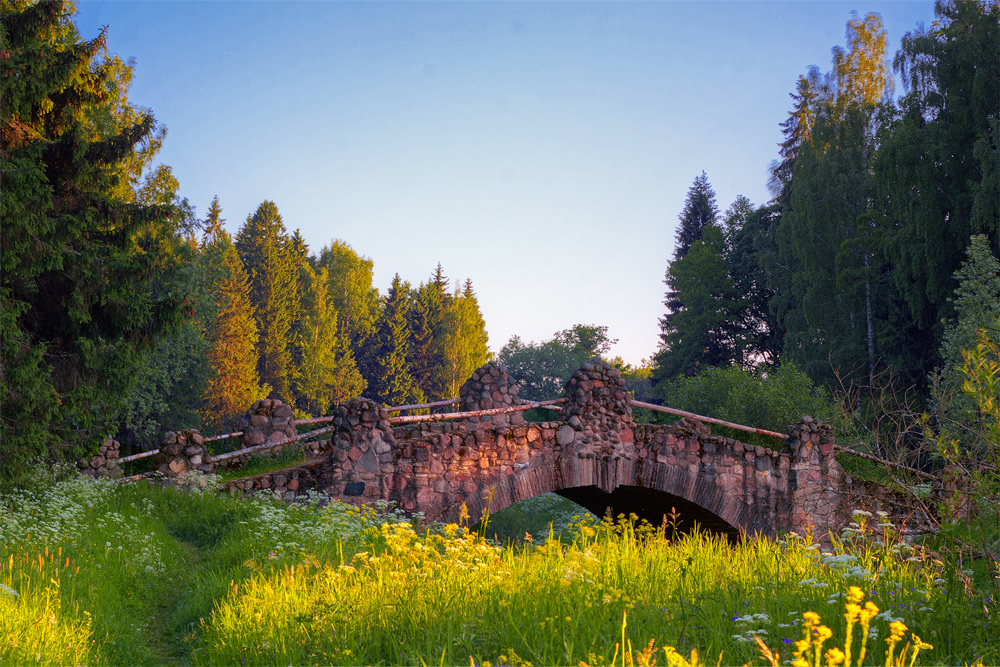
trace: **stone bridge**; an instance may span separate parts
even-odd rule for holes
[[[736,536],[741,531],[772,536],[779,530],[823,532],[838,528],[848,519],[841,501],[842,470],[834,457],[834,443],[830,427],[807,417],[790,428],[789,437],[778,451],[711,434],[707,425],[686,419],[672,425],[638,425],[633,422],[630,398],[618,371],[598,359],[583,365],[566,384],[566,401],[554,422],[526,422],[520,412],[448,421],[391,425],[386,408],[362,397],[336,407],[330,439],[311,444],[318,458],[297,468],[229,483],[233,494],[273,488],[288,499],[313,487],[355,505],[392,500],[409,512],[422,512],[426,520],[457,521],[465,508],[473,524],[485,514],[549,491],[563,495],[601,516],[610,508],[615,513],[634,513],[657,525],[676,507],[681,527],[695,520],[710,529]],[[503,367],[490,363],[477,370],[460,391],[462,411],[491,409],[522,404],[516,387]]]

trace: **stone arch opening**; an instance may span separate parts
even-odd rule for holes
[[[640,520],[644,520],[655,526],[663,525],[671,511],[676,511],[676,522],[671,528],[673,532],[681,534],[690,532],[696,523],[704,531],[723,536],[731,543],[737,543],[742,539],[740,530],[711,511],[678,495],[645,487],[621,485],[609,493],[595,486],[583,486],[557,490],[557,494],[578,504],[601,518],[610,512],[613,516],[635,514]]]

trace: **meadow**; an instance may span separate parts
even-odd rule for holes
[[[360,510],[316,495],[290,506],[268,498],[234,499],[215,494],[211,482],[201,491],[169,489],[146,483],[127,485],[69,477],[3,495],[0,506],[0,664],[135,665],[145,664],[242,665],[411,664],[513,665],[756,664],[760,665],[961,664],[1000,662],[994,600],[978,590],[991,573],[948,567],[929,546],[904,542],[883,517],[857,514],[852,527],[825,546],[804,535],[786,534],[775,540],[749,538],[739,545],[699,533],[677,537],[627,519],[599,521],[586,514],[548,535],[529,532],[520,542],[486,539],[490,522],[476,530],[452,524],[425,527],[386,506]]]

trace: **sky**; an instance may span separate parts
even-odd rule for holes
[[[135,62],[130,102],[151,109],[168,134],[156,163],[169,164],[184,196],[202,217],[216,194],[233,236],[264,199],[276,202],[289,233],[298,228],[314,254],[337,238],[374,262],[374,284],[384,295],[395,273],[415,286],[428,280],[439,262],[454,287],[471,278],[495,354],[514,335],[539,343],[578,323],[607,326],[615,354],[635,365],[657,352],[668,263],[680,214],[693,179],[705,171],[723,213],[741,193],[757,206],[770,200],[767,183],[797,78],[812,64],[829,71],[833,46],[842,45],[850,11],[880,13],[888,36],[890,60],[905,33],[934,20],[932,1],[742,1],[562,2],[111,1],[79,0],[75,21],[84,40],[108,26],[108,50]]]

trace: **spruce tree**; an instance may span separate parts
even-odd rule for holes
[[[221,217],[222,211],[218,196],[216,194],[211,201],[205,222],[202,244],[205,245],[213,243],[220,239],[225,229],[224,224],[226,220]]]
[[[445,358],[445,350],[447,331],[446,313],[452,296],[448,293],[448,281],[439,262],[429,282],[420,285],[416,292],[414,303],[409,313],[411,336],[411,352],[410,363],[415,383],[430,401],[448,399],[449,375]]]
[[[272,201],[264,201],[239,231],[235,245],[250,279],[250,296],[260,335],[258,347],[258,370],[262,381],[270,385],[273,393],[287,403],[293,403],[292,383],[295,372],[290,344],[293,321],[298,309],[298,266],[294,250],[276,206]]]
[[[301,325],[298,329],[296,345],[302,355],[295,386],[300,405],[308,412],[316,416],[327,414],[331,404],[343,402],[362,393],[367,384],[359,372],[350,349],[338,332],[337,314],[328,295],[328,276],[325,268],[320,268],[317,273],[306,267],[306,287],[302,304]]]
[[[415,385],[409,362],[411,332],[408,319],[410,288],[409,284],[401,280],[397,272],[384,299],[379,325],[373,346],[372,375],[368,389],[368,395],[386,405],[398,405],[424,402],[426,395]]]
[[[130,70],[105,52],[105,33],[84,42],[68,18],[67,5],[59,0],[45,0],[29,5],[5,2],[0,10],[0,125],[2,186],[0,190],[0,340],[0,442],[0,467],[11,476],[25,460],[70,445],[88,446],[110,432],[143,351],[176,318],[184,305],[175,282],[181,258],[173,207],[135,202],[135,171],[142,173],[161,136],[151,115],[131,107],[124,99]]]
[[[696,177],[688,192],[684,208],[679,217],[680,225],[677,230],[674,257],[675,261],[686,255],[692,244],[701,239],[703,230],[708,226],[716,223],[719,213],[715,198],[715,193],[708,181],[704,170],[700,176]]]
[[[215,255],[221,260],[220,279],[211,292],[216,311],[206,329],[206,338],[209,343],[209,361],[212,372],[203,399],[202,413],[205,424],[217,428],[233,425],[237,417],[254,401],[267,393],[260,385],[257,369],[258,332],[251,305],[249,279],[227,232],[220,229],[211,245]]]

